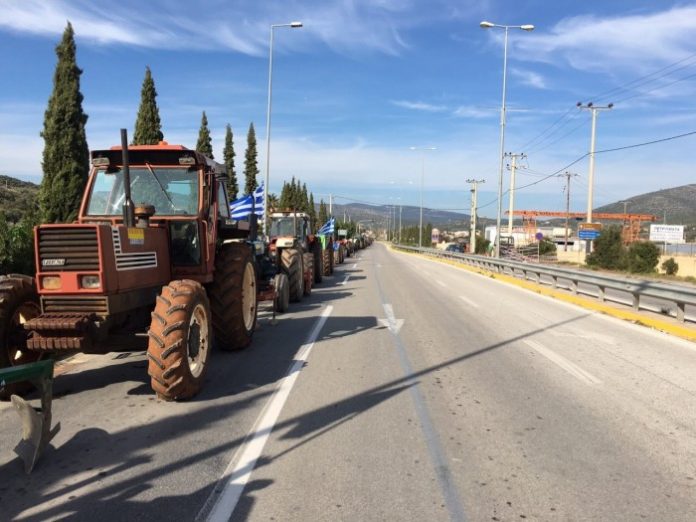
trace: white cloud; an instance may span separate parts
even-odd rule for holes
[[[488,118],[494,116],[498,113],[499,109],[497,108],[489,108],[473,106],[467,106],[463,105],[458,107],[453,111],[453,115],[458,117],[467,118]]]
[[[696,5],[690,4],[652,13],[612,17],[599,17],[592,15],[577,16],[564,19],[545,32],[539,28],[533,33],[512,40],[511,45],[515,47],[514,55],[516,59],[554,63],[566,63],[578,70],[597,72],[608,72],[632,70],[645,71],[653,69],[656,64],[674,61],[693,53],[696,49],[693,37],[696,27]]]
[[[391,103],[396,106],[399,107],[413,110],[431,112],[439,112],[446,111],[448,107],[441,105],[434,105],[429,103],[418,101],[396,100],[392,100]]]
[[[546,89],[548,88],[546,80],[542,75],[529,70],[510,67],[509,71],[512,76],[520,80],[522,84],[538,89]]]

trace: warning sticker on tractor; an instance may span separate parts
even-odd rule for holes
[[[132,245],[144,245],[144,229],[138,228],[127,228],[127,232],[129,243]]]

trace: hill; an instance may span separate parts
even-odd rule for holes
[[[647,213],[656,215],[660,223],[666,216],[666,222],[672,224],[680,224],[691,225],[696,224],[696,184],[690,184],[639,195],[595,209],[596,212],[607,212],[624,213],[624,204],[628,213]]]
[[[37,208],[37,198],[39,186],[33,183],[24,181],[8,176],[0,175],[0,210],[9,222],[17,222],[29,211]]]
[[[333,204],[333,213],[338,219],[342,219],[344,215],[355,221],[364,220],[372,220],[379,226],[384,226],[390,211],[394,217],[394,211],[390,205],[371,205],[359,203],[352,203],[348,204]],[[436,227],[443,228],[467,228],[469,224],[469,214],[432,209],[423,208],[423,222],[424,226],[429,223]],[[401,209],[401,221],[403,227],[417,225],[419,221],[420,207],[404,205]],[[399,218],[399,206],[396,206],[395,213],[397,225]]]

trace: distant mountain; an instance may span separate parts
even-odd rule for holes
[[[37,198],[39,186],[33,183],[21,180],[8,176],[0,175],[0,210],[9,222],[17,222],[31,209],[37,207]]]
[[[666,189],[639,195],[595,209],[596,212],[604,212],[623,213],[625,208],[628,213],[645,213],[657,216],[659,223],[663,221],[666,211],[666,222],[672,224],[679,224],[692,225],[696,224],[696,183],[682,186]]]
[[[371,205],[359,203],[352,203],[348,204],[333,204],[333,214],[338,219],[349,218],[355,221],[366,220],[372,220],[378,226],[385,226],[390,211],[398,226],[400,210],[398,204],[394,211],[390,205]],[[438,228],[457,229],[468,227],[470,218],[468,214],[423,208],[423,222],[424,226],[429,223]],[[403,205],[401,209],[401,222],[404,227],[419,224],[420,207]]]

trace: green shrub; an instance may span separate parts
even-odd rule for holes
[[[635,273],[650,273],[655,271],[659,261],[660,253],[659,247],[653,243],[649,242],[637,242],[630,245],[627,256],[627,267],[630,272]]]
[[[486,255],[488,252],[489,247],[491,243],[488,239],[486,239],[481,236],[476,236],[475,254]]]
[[[678,271],[679,267],[678,263],[672,257],[662,263],[661,267],[667,275],[676,275]]]
[[[34,223],[33,216],[27,216],[19,222],[14,224],[8,223],[4,215],[0,212],[0,274],[16,273],[20,273],[28,275],[34,275],[35,271],[34,262],[33,227]]]
[[[586,258],[586,264],[593,267],[618,270],[625,269],[627,265],[626,249],[623,245],[620,226],[613,225],[605,228],[594,243],[594,251]]]
[[[557,252],[557,248],[555,243],[550,239],[545,237],[540,241],[539,248],[539,254],[542,255],[553,254]]]

